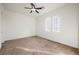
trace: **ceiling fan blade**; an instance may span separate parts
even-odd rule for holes
[[[37,9],[43,9],[45,7],[37,7],[39,8],[34,8]]]
[[[39,13],[36,9],[35,11],[38,13]]]
[[[31,4],[32,6],[36,6],[32,3]]]
[[[29,12],[32,13],[32,10]]]
[[[25,7],[23,8],[27,9],[31,9],[33,8]]]
[[[35,9],[35,6],[32,2],[31,4],[32,8],[34,7]]]

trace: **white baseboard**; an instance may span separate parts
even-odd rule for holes
[[[27,36],[22,36],[10,38],[3,39],[1,43],[4,43],[5,41],[18,39],[29,37],[36,36],[34,35],[29,35]],[[7,39],[8,40],[6,40],[6,39]]]
[[[0,43],[4,43],[5,41],[18,39],[23,38],[35,36],[38,36],[44,38],[48,40],[54,41],[54,40],[52,40],[46,37],[39,35],[29,35],[27,36],[21,36],[12,38],[10,39],[4,40]],[[56,42],[63,44],[76,48],[77,48],[79,47],[69,45],[65,43],[60,42],[55,40],[55,43]],[[0,47],[1,47],[1,46],[0,45]]]
[[[44,38],[48,40],[54,41],[65,45],[76,48],[79,48],[78,46],[73,46],[66,43],[61,42],[56,40],[52,40],[52,39],[46,37],[46,36],[36,35],[43,38]]]

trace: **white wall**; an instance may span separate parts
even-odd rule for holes
[[[0,6],[0,49],[1,47],[1,4]]]
[[[2,22],[1,24],[2,18],[2,4],[0,4],[0,49],[1,47],[2,36],[2,30],[1,32],[2,26]]]
[[[37,20],[37,35],[51,40],[54,41],[64,44],[74,47],[77,47],[78,49],[78,16],[79,18],[78,11],[79,11],[78,8],[79,8],[78,5],[74,4],[70,4],[70,5],[65,6],[57,9],[45,15],[39,16],[41,17],[36,18]],[[61,19],[61,32],[55,33],[51,33],[45,32],[45,30],[44,21],[46,17],[50,17],[51,16],[59,16]]]
[[[4,10],[2,17],[3,17],[2,23],[3,27],[2,31],[3,29],[3,35],[2,33],[3,39],[3,41],[8,40],[20,38],[31,36],[34,36],[35,34],[35,19],[34,18],[27,15],[25,15],[13,12],[9,10]]]
[[[79,20],[78,21],[78,48],[79,46]],[[79,7],[78,10],[79,11]],[[78,13],[79,16],[79,12]],[[79,19],[79,17],[77,18]]]

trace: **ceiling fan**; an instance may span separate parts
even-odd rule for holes
[[[45,7],[36,7],[34,3],[30,3],[31,7],[32,8],[28,7],[23,7],[26,9],[30,9],[31,10],[30,13],[34,12],[39,13],[38,9],[39,10],[40,10],[44,8]]]

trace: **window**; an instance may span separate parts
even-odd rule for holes
[[[51,18],[49,17],[45,19],[45,31],[47,32],[51,32]]]
[[[51,20],[51,24],[52,28],[51,30],[53,31],[51,32],[60,32],[60,18],[57,16],[53,16]]]
[[[47,17],[45,20],[45,31],[48,32],[60,32],[60,17],[56,16],[51,16],[53,17]]]

